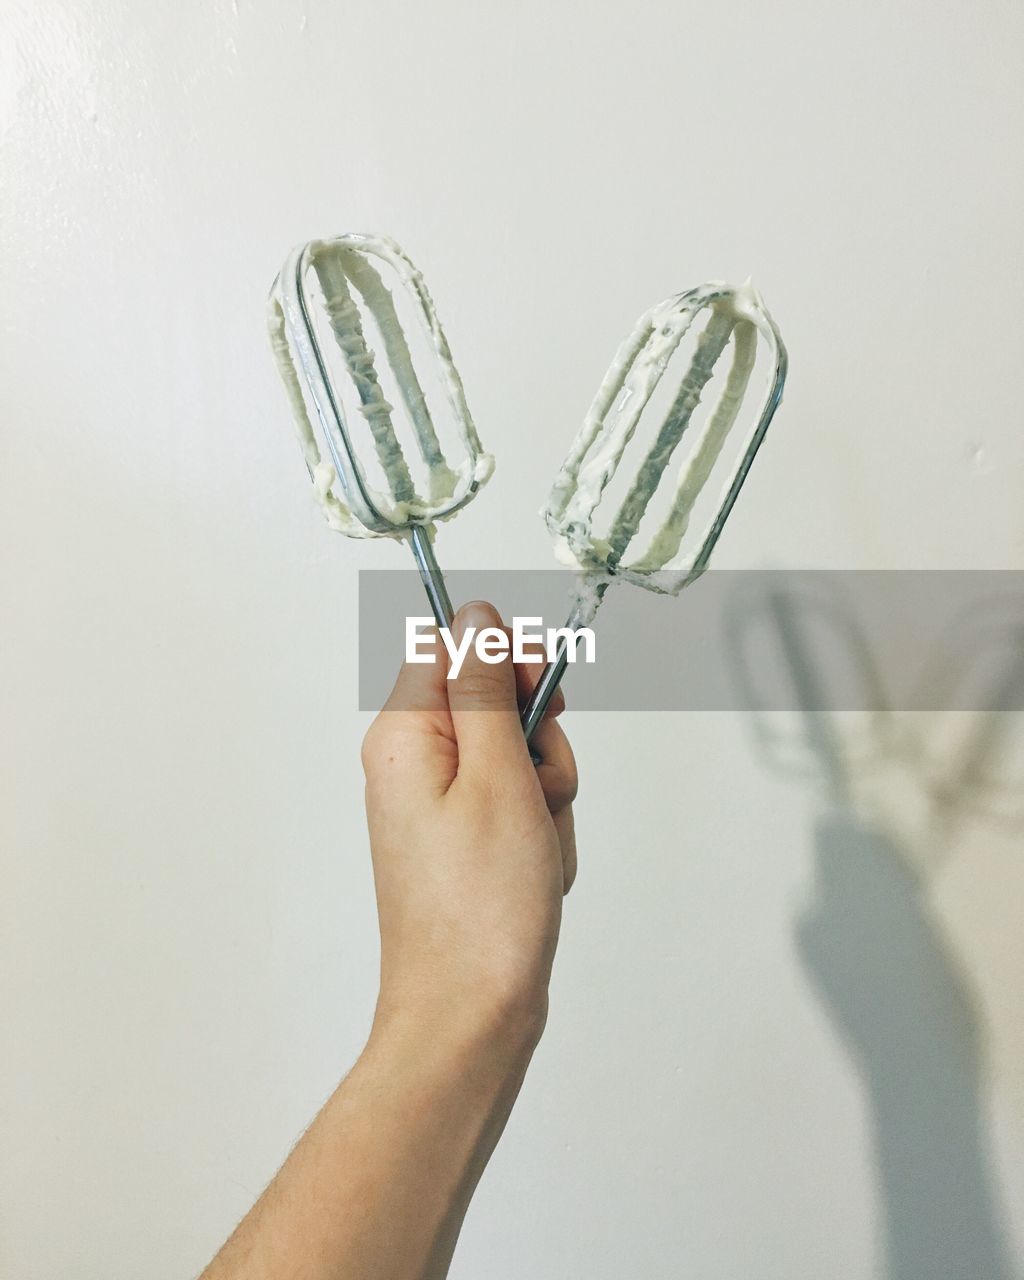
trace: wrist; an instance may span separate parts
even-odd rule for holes
[[[369,1045],[385,1044],[409,1051],[419,1057],[435,1057],[463,1068],[476,1064],[493,1072],[521,1075],[531,1058],[542,1033],[547,1017],[547,993],[505,993],[467,997],[461,994],[442,999],[423,992],[382,990],[376,1009]]]

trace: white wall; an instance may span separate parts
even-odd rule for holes
[[[2,712],[4,726],[2,1274],[12,1280],[181,1277],[200,1270],[360,1048],[374,996],[375,934],[356,751],[368,717],[354,713],[356,568],[406,564],[398,548],[362,547],[328,535],[312,508],[263,334],[263,296],[284,252],[298,240],[346,229],[382,229],[400,238],[431,281],[484,438],[500,459],[493,485],[440,543],[450,566],[544,567],[551,561],[536,507],[617,340],[655,298],[708,277],[755,274],[789,341],[793,371],[786,403],[719,551],[722,566],[1024,567],[1022,330],[1022,8],[1006,0],[712,5],[442,2],[15,0],[0,50],[3,155]],[[590,715],[568,719],[581,767],[581,876],[569,903],[549,1029],[508,1132],[469,1216],[453,1274],[490,1280],[958,1277],[999,1280],[1024,1256],[1024,1052],[1020,833],[973,815],[960,823],[943,865],[918,889],[899,879],[925,826],[915,784],[886,779],[887,846],[814,824],[827,807],[816,785],[768,770],[743,715]],[[853,1006],[862,980],[879,996],[864,1023]],[[625,793],[639,786],[657,799],[635,813]],[[922,1077],[908,1103],[900,1073]]]

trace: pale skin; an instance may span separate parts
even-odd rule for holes
[[[483,663],[471,648],[457,679],[448,681],[446,661],[403,667],[388,705],[372,724],[363,744],[367,815],[381,938],[380,991],[370,1036],[362,1055],[200,1280],[439,1280],[446,1275],[469,1201],[509,1116],[546,1019],[549,982],[565,895],[576,874],[576,853],[572,809],[578,781],[571,749],[555,718],[563,705],[558,697],[532,740],[543,761],[533,765],[519,726],[519,707],[541,671],[538,664]],[[478,602],[459,611],[454,629],[501,625],[494,608]]]

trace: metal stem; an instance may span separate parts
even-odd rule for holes
[[[435,556],[431,539],[427,526],[414,524],[409,531],[409,539],[413,554],[436,621],[439,628],[451,628],[454,616],[454,610],[445,585],[442,573]]]
[[[521,719],[524,735],[528,744],[542,720],[549,703],[560,683],[568,663],[568,642],[564,638],[560,644],[553,661],[547,664],[523,712]],[[567,625],[572,627],[575,613],[570,618]]]
[[[568,664],[568,638],[562,638],[553,660],[547,664],[524,710],[521,718],[524,734],[528,743],[542,720],[549,704],[559,686]],[[574,608],[565,625],[568,630],[574,631],[591,623],[597,606],[602,599],[611,581],[609,577],[598,582],[594,588],[598,604],[591,606],[585,615],[579,606]]]
[[[439,566],[435,557],[432,543],[426,526],[414,525],[409,530],[410,545],[438,627],[452,628],[454,617],[454,610]],[[563,654],[562,665],[537,714],[537,723],[542,718],[548,702],[556,689],[565,665],[565,658]],[[531,750],[530,754],[532,762],[536,765],[542,762],[539,754]],[[527,743],[532,732],[525,733]]]

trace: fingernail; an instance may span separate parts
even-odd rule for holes
[[[473,601],[462,606],[456,614],[453,625],[453,633],[457,643],[461,641],[466,631],[472,627],[477,633],[481,629],[500,625],[500,618],[492,605],[483,601]]]

